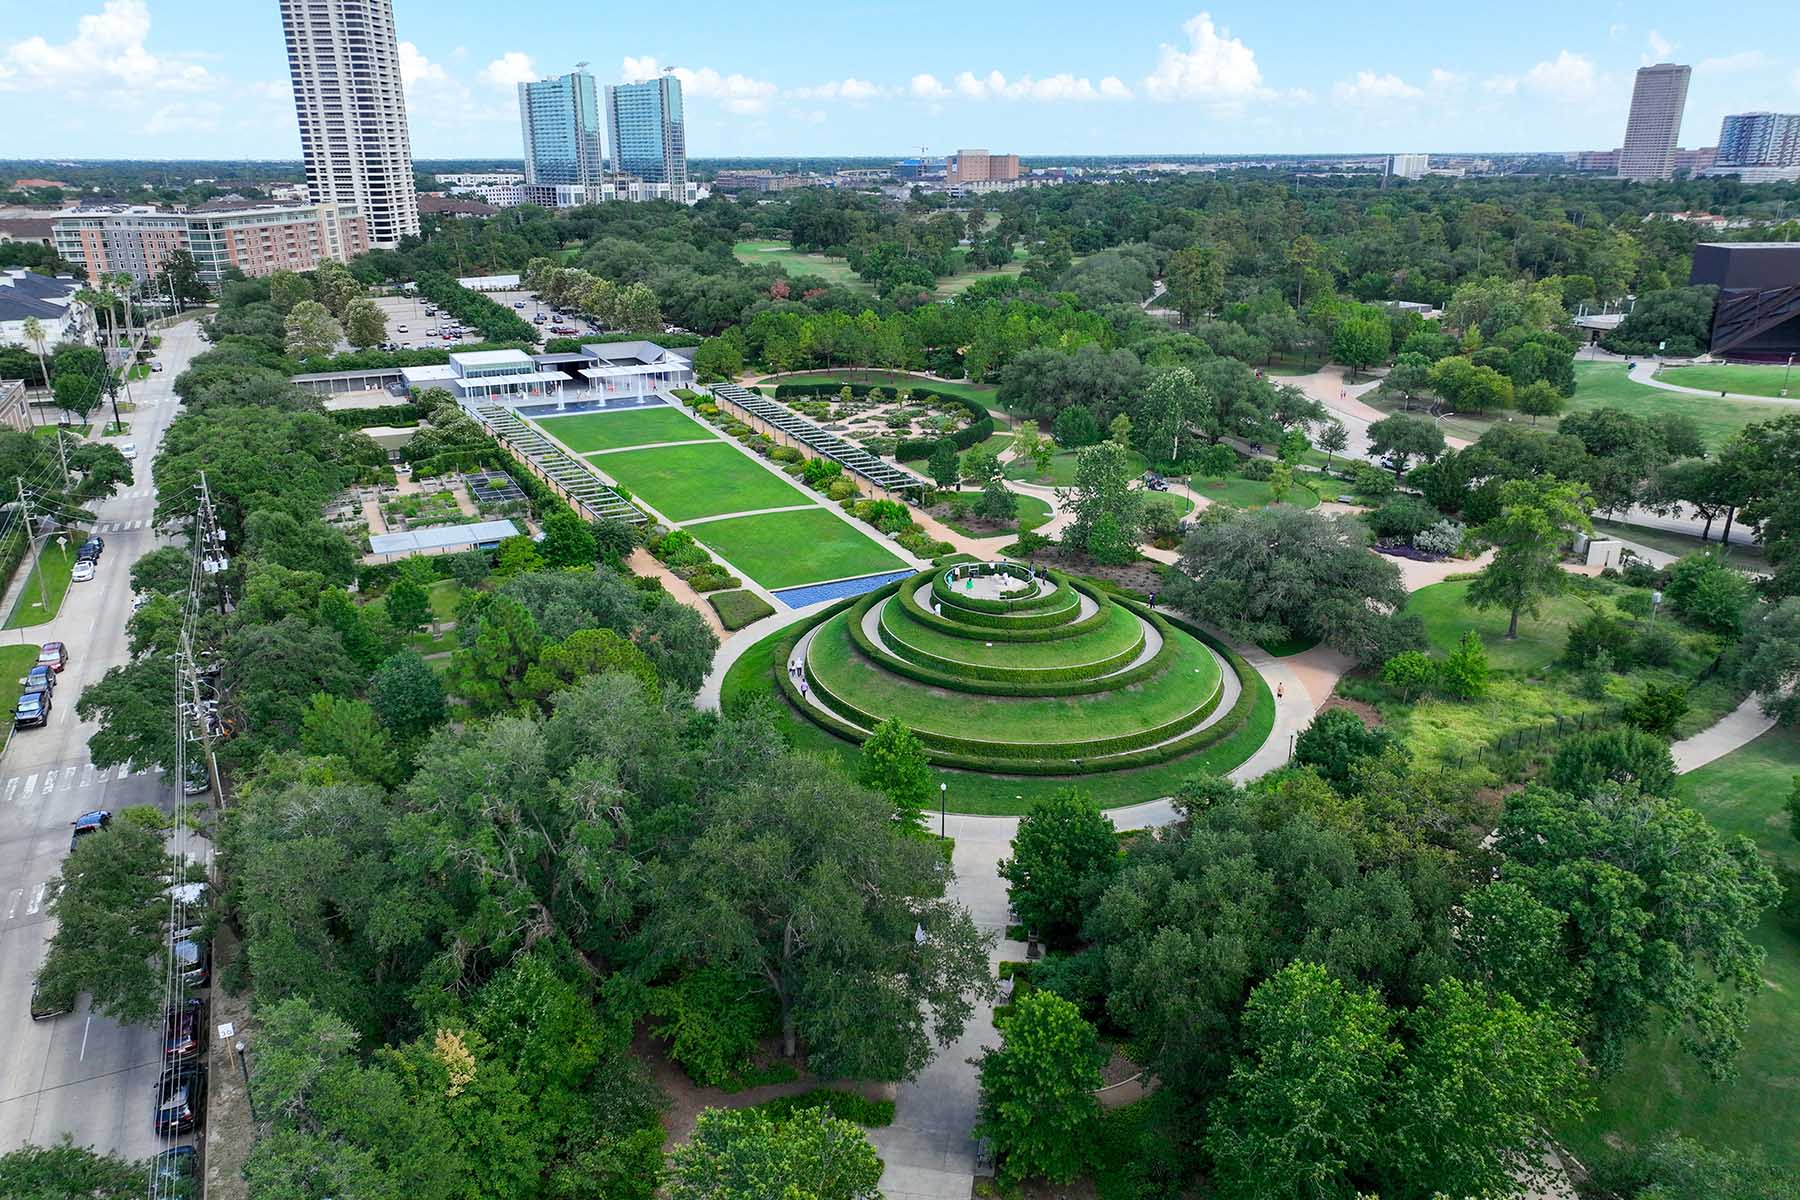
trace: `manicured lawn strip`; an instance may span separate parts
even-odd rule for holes
[[[845,259],[800,251],[785,242],[761,241],[741,241],[734,244],[733,252],[739,261],[752,265],[779,265],[790,277],[811,276],[822,278],[828,282],[872,291],[869,285],[851,269]]]
[[[908,565],[872,539],[830,513],[821,510],[768,514],[704,523],[689,530],[696,539],[768,589],[776,589],[823,581],[904,569]]]
[[[1251,671],[1243,682],[1255,694],[1243,728],[1196,753],[1149,767],[1071,777],[1047,776],[1008,776],[933,769],[934,781],[946,783],[948,810],[963,814],[1013,816],[1025,814],[1035,801],[1074,786],[1106,808],[1137,804],[1171,795],[1184,780],[1200,774],[1223,775],[1249,758],[1268,738],[1274,722],[1274,697],[1260,676]],[[726,707],[773,695],[778,724],[795,749],[832,756],[853,772],[859,756],[858,747],[823,730],[791,708],[774,681],[776,653],[785,653],[804,626],[803,622],[758,641],[733,664],[722,683],[721,704]]]
[[[451,579],[444,579],[434,582],[428,590],[428,598],[434,619],[440,623],[453,622],[456,618],[456,611],[465,589],[459,581]]]
[[[1491,665],[1496,669],[1526,671],[1545,667],[1560,657],[1565,649],[1569,627],[1589,615],[1590,609],[1575,592],[1568,592],[1545,603],[1538,617],[1521,615],[1518,638],[1512,642],[1504,639],[1510,615],[1502,609],[1477,610],[1466,603],[1468,580],[1454,580],[1425,587],[1409,595],[1405,610],[1421,617],[1431,649],[1440,656],[1453,650],[1466,629],[1474,628],[1485,644]]]
[[[1717,1149],[1761,1149],[1775,1162],[1790,1169],[1800,1168],[1800,1104],[1794,1103],[1794,1083],[1800,1072],[1800,933],[1771,913],[1752,935],[1768,954],[1762,973],[1766,984],[1749,999],[1749,1020],[1735,1080],[1714,1084],[1679,1046],[1678,1037],[1657,1033],[1630,1054],[1622,1071],[1599,1088],[1597,1113],[1583,1124],[1560,1132],[1577,1154],[1590,1159],[1609,1136],[1640,1146],[1665,1133],[1679,1133]],[[1725,834],[1749,836],[1769,858],[1800,866],[1800,843],[1791,836],[1783,806],[1800,766],[1800,733],[1780,728],[1681,778],[1680,794]]]
[[[26,643],[0,646],[0,683],[10,687],[22,682],[29,669],[36,664],[41,645]]]
[[[1718,550],[1723,544],[1719,540],[1723,533],[1723,520],[1715,521],[1712,538],[1704,543],[1697,537],[1645,526],[1594,519],[1595,532],[1638,543],[1652,549],[1679,556],[1703,550]],[[1760,571],[1767,569],[1767,560],[1761,546],[1738,543],[1735,539],[1727,548],[1726,560],[1742,569]]]
[[[978,527],[970,523],[946,517],[940,520],[950,529],[969,537],[984,538],[1019,532],[1028,532],[1036,529],[1051,520],[1052,510],[1050,504],[1041,498],[1017,492],[1017,521],[997,529]]]
[[[1785,365],[1719,364],[1699,364],[1690,366],[1666,368],[1657,373],[1656,378],[1663,383],[1715,392],[1722,391],[1775,398],[1780,396],[1785,378],[1788,385],[1790,399],[1796,394],[1797,378],[1789,373]]]
[[[588,461],[673,521],[680,522],[700,517],[807,503],[812,498],[778,475],[763,468],[730,445],[717,443],[625,451]]]
[[[1075,479],[1075,450],[1059,450],[1053,455],[1048,471],[1042,474],[1037,473],[1035,464],[1028,460],[1015,460],[1007,464],[1005,470],[1006,478],[1030,483],[1068,487],[1073,486]],[[1127,453],[1128,470],[1134,474],[1141,474],[1149,464],[1143,455],[1134,450]]]
[[[1136,618],[1120,605],[1110,606],[1108,621],[1096,630],[1065,639],[1039,642],[986,642],[954,636],[926,626],[909,617],[897,601],[891,599],[884,604],[880,617],[884,627],[906,644],[938,656],[978,665],[1025,667],[1049,667],[1102,660],[1136,642],[1142,627]]]
[[[881,717],[897,717],[910,728],[955,737],[1024,743],[1068,742],[1123,735],[1171,721],[1192,710],[1217,687],[1220,668],[1209,652],[1195,640],[1183,637],[1173,664],[1165,674],[1113,692],[1055,697],[1006,697],[970,694],[930,687],[890,673],[862,658],[844,629],[847,613],[828,620],[812,643],[808,663],[831,692]]]
[[[54,619],[71,584],[71,573],[77,552],[72,548],[59,549],[52,540],[40,546],[39,565],[31,570],[15,602],[14,608],[4,625],[5,629],[23,628],[42,624]],[[93,586],[101,586],[97,578]]]
[[[709,428],[672,407],[634,409],[615,413],[587,413],[538,419],[535,423],[546,432],[579,453],[672,441],[682,441],[715,436]]]
[[[1202,478],[1191,483],[1193,492],[1216,503],[1222,503],[1241,508],[1260,508],[1272,503],[1272,494],[1268,482],[1231,477],[1221,480]],[[1307,487],[1297,482],[1283,496],[1282,503],[1295,508],[1313,508],[1319,503],[1319,497]]]
[[[1796,411],[1792,407],[1731,400],[1669,391],[1630,381],[1623,363],[1577,362],[1575,366],[1578,389],[1570,401],[1569,411],[1581,411],[1601,407],[1616,407],[1652,421],[1674,415],[1689,416],[1695,421],[1707,446],[1715,449],[1751,422],[1769,421]]]
[[[711,593],[706,597],[726,630],[735,631],[773,614],[775,609],[759,595],[747,589]]]

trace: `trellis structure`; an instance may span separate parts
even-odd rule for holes
[[[844,468],[889,492],[916,500],[929,485],[923,478],[887,462],[852,442],[828,431],[800,416],[785,405],[735,384],[719,384],[709,388],[715,399],[726,401],[817,453],[840,463]]]
[[[499,405],[486,404],[475,407],[474,413],[493,434],[555,487],[567,500],[585,510],[591,517],[611,519],[639,525],[646,523],[645,515],[606,485],[585,463],[562,450],[510,410]]]

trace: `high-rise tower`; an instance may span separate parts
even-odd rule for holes
[[[686,190],[687,176],[682,91],[679,79],[670,74],[652,80],[606,87],[606,106],[612,169],[654,183],[667,183],[676,198]]]
[[[579,69],[555,78],[517,84],[524,151],[525,182],[529,184],[601,184],[604,175],[596,88],[593,75]]]
[[[1618,178],[1634,180],[1665,180],[1671,179],[1691,72],[1691,66],[1663,63],[1638,69],[1624,138],[1619,157]]]
[[[353,205],[365,220],[371,245],[389,247],[420,230],[403,89],[391,0],[279,0],[311,201]]]

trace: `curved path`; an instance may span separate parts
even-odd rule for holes
[[[1658,378],[1657,373],[1670,365],[1652,360],[1635,360],[1627,376],[1634,382],[1668,391],[1717,399],[1721,398],[1765,405],[1788,406],[1800,406],[1800,397],[1765,396],[1731,392],[1724,393],[1672,383]],[[1710,365],[1696,363],[1684,365]]]

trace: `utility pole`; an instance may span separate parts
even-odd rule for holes
[[[66,490],[68,484],[69,470],[67,463],[66,452],[64,441],[64,430],[59,426],[56,430],[56,444],[62,475],[63,485]]]
[[[38,550],[35,523],[30,502],[24,489],[22,479],[16,479],[16,483],[26,535],[32,556],[33,570],[39,580],[40,588],[40,606],[48,614],[47,590]]]

